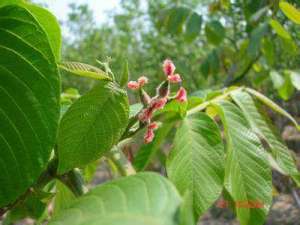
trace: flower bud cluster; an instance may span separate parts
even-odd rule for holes
[[[129,89],[134,90],[139,90],[141,102],[142,102],[144,107],[138,115],[139,122],[146,124],[147,126],[146,132],[144,136],[144,141],[146,144],[152,142],[155,136],[154,131],[159,128],[156,122],[152,122],[152,118],[155,111],[159,110],[164,108],[168,101],[168,99],[175,99],[180,102],[187,102],[187,95],[186,90],[182,87],[180,87],[175,97],[170,97],[170,84],[174,84],[178,83],[181,85],[182,80],[180,75],[174,73],[176,68],[172,61],[170,59],[166,59],[163,63],[163,71],[166,76],[166,80],[159,85],[156,90],[156,95],[152,99],[143,88],[144,85],[148,83],[148,77],[142,76],[136,81],[129,81],[127,85]]]

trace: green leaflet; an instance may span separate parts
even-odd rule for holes
[[[1,101],[0,106],[0,170],[3,171],[0,176],[0,207],[12,202],[37,180],[38,177],[47,164],[50,154],[55,142],[60,109],[59,102],[60,80],[54,56],[47,36],[43,29],[37,21],[28,10],[20,6],[14,5],[11,5],[0,8],[0,97]]]
[[[272,183],[271,170],[264,150],[258,138],[251,129],[247,121],[238,107],[227,101],[223,101],[215,105],[223,123],[225,132],[227,147],[227,152],[225,170],[225,186],[231,196],[236,204],[236,213],[241,225],[259,225],[263,224],[271,203],[272,201]],[[256,203],[258,206],[253,208],[248,207]]]
[[[292,5],[287,2],[285,2],[281,1],[279,4],[280,9],[281,9],[286,16],[292,21],[297,24],[300,24],[300,11],[297,9]]]
[[[91,78],[93,79],[100,80],[111,80],[107,73],[98,68],[87,64],[76,62],[65,62],[61,64],[60,63],[59,68],[65,71],[74,75]]]
[[[53,214],[54,216],[58,214],[63,210],[67,208],[75,201],[76,197],[70,190],[69,188],[64,185],[61,181],[57,180],[56,182],[56,186],[55,191],[56,192],[54,200],[54,207]]]
[[[190,42],[192,41],[200,35],[201,28],[202,24],[202,18],[198,13],[194,12],[192,12],[192,13],[189,17],[186,23],[185,37],[188,42]]]
[[[286,146],[282,141],[279,134],[275,130],[273,126],[266,116],[261,113],[258,107],[252,98],[248,93],[242,92],[236,92],[232,94],[232,96],[235,102],[239,105],[254,131],[259,134],[259,137],[263,138],[264,141],[268,143],[273,157],[277,163],[280,168],[287,174],[294,178],[296,182],[299,182],[299,172],[295,163],[295,160],[289,150]]]
[[[219,197],[222,191],[224,172],[224,148],[219,129],[212,119],[203,113],[195,113],[185,118],[178,129],[175,137],[174,146],[169,155],[167,161],[167,172],[168,176],[182,195],[189,191],[192,196],[193,206],[195,217],[197,218],[209,208]]]
[[[47,10],[35,5],[26,3],[22,5],[27,8],[32,14],[44,30],[48,37],[49,42],[51,46],[53,53],[56,59],[56,62],[59,62],[61,57],[61,52],[62,38],[61,33],[60,26],[56,18]]]
[[[129,67],[127,59],[124,63],[123,68],[123,72],[119,82],[121,87],[125,87],[129,79]]]
[[[277,20],[271,19],[269,23],[275,31],[279,36],[285,39],[292,40],[292,38],[288,32]]]
[[[286,111],[274,102],[262,94],[252,89],[248,88],[246,88],[246,91],[257,98],[260,101],[269,107],[276,112],[288,118],[295,126],[299,131],[300,129],[300,127],[295,119]]]
[[[175,216],[178,212],[181,199],[178,193],[172,184],[166,179],[158,174],[150,173],[141,173],[136,175],[122,178],[106,183],[97,187],[85,195],[77,199],[68,209],[61,211],[59,215],[53,218],[48,225],[136,225],[174,225],[178,224]]]
[[[108,81],[102,81],[90,91],[77,100],[68,110],[62,118],[59,131],[58,144],[59,167],[57,172],[63,173],[75,167],[83,166],[101,157],[106,152],[110,150],[118,141],[127,125],[129,109],[127,96],[124,90],[120,89],[116,84]]]
[[[138,151],[134,159],[133,165],[137,171],[141,171],[145,170],[158,151],[159,151],[161,146],[165,140],[166,136],[167,136],[174,125],[173,123],[164,123],[162,127],[161,127],[156,131],[155,132],[155,138],[152,143],[142,145],[140,149]]]
[[[218,45],[224,40],[225,36],[225,30],[222,24],[218,21],[212,21],[208,23],[207,23],[205,27],[205,30],[206,36],[209,42],[215,45]]]

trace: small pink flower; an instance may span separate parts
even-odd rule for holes
[[[166,59],[163,63],[163,70],[165,74],[165,75],[169,76],[173,74],[176,68],[172,61],[170,59]]]
[[[154,132],[153,129],[147,129],[147,130],[144,136],[144,143],[147,144],[153,141],[155,134],[154,136]]]
[[[152,122],[152,123],[148,125],[148,129],[154,130],[158,129],[158,124],[156,122]]]
[[[148,78],[145,76],[140,76],[142,77],[138,78],[138,83],[140,87],[142,87],[146,84],[148,83]]]
[[[134,81],[129,81],[127,85],[128,88],[132,90],[136,90],[140,88],[140,86],[138,82]]]
[[[143,109],[138,116],[138,119],[142,122],[146,122],[150,120],[152,116],[153,112],[153,109],[151,108],[145,108],[147,109]]]
[[[179,101],[180,102],[186,102],[187,100],[187,95],[186,90],[182,87],[181,86],[177,93],[175,97],[175,99]]]
[[[160,98],[152,100],[151,104],[151,108],[155,109],[153,110],[158,110],[163,108],[167,102],[167,98]]]
[[[170,75],[168,76],[168,80],[172,83],[178,83],[182,81],[182,80],[179,74],[173,74],[175,75]]]

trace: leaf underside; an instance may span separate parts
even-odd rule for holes
[[[227,152],[225,170],[225,186],[231,196],[236,204],[236,213],[241,225],[245,225],[254,224],[258,225],[263,224],[271,203],[272,201],[272,190],[271,171],[266,154],[258,138],[252,130],[249,125],[243,114],[238,107],[231,103],[226,101],[221,101],[216,107],[223,123],[225,131],[227,147]]]
[[[58,145],[59,166],[58,171],[59,173],[63,173],[75,167],[83,166],[101,157],[106,152],[110,150],[118,141],[127,125],[128,117],[128,101],[126,93],[112,82],[106,81],[102,81],[90,91],[77,100],[68,110],[62,118],[59,130]]]
[[[193,207],[196,218],[206,211],[219,197],[222,191],[224,172],[224,148],[219,129],[212,119],[203,113],[196,113],[184,119],[176,134],[174,146],[169,155],[167,161],[167,172],[170,179],[175,185],[181,194],[183,195],[188,191],[192,194]]]

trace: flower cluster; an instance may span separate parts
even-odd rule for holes
[[[154,132],[158,127],[157,122],[152,122],[152,118],[155,111],[164,108],[169,99],[175,99],[180,102],[187,102],[187,94],[185,89],[181,85],[182,80],[180,75],[175,72],[176,67],[170,59],[166,59],[163,63],[163,71],[166,76],[166,80],[164,81],[157,87],[156,94],[152,99],[143,88],[144,85],[148,83],[148,77],[142,76],[136,81],[129,81],[127,85],[129,89],[134,90],[139,90],[141,102],[142,102],[144,106],[142,110],[139,112],[138,117],[139,121],[147,125],[147,129],[144,138],[144,143],[151,143],[155,136]],[[180,87],[175,96],[170,97],[170,84],[180,84]]]

